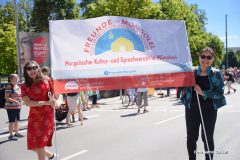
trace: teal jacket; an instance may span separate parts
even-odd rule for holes
[[[207,72],[210,84],[210,89],[208,90],[204,90],[203,93],[203,99],[206,100],[207,98],[211,98],[213,102],[213,106],[215,110],[225,105],[226,105],[226,100],[224,96],[224,82],[222,74],[219,70],[212,67],[208,67],[210,68],[207,68]],[[192,91],[192,87],[187,87],[182,97],[181,96],[181,101],[185,106],[186,107],[190,109],[191,107]],[[201,73],[201,69],[199,66],[195,71],[195,77]]]

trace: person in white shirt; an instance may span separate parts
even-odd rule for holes
[[[147,94],[148,88],[138,88],[137,91],[137,98],[136,103],[138,107],[137,113],[139,114],[140,112],[140,107],[141,109],[143,106],[144,110],[143,108],[143,113],[149,112],[148,111],[146,108],[147,105],[148,107],[148,92]],[[144,102],[142,106],[142,100],[144,101]]]

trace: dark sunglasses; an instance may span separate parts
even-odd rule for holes
[[[213,57],[211,56],[200,55],[200,58],[203,59],[211,60]]]
[[[38,66],[34,66],[32,67],[27,67],[26,69],[27,71],[36,70],[38,69]]]

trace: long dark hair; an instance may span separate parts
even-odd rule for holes
[[[41,82],[45,79],[44,78],[41,71],[40,67],[38,63],[34,61],[30,61],[26,63],[24,67],[23,74],[24,72],[25,83],[27,87],[31,87],[34,82],[35,81],[31,78],[29,76],[27,72],[27,68],[29,64],[35,64],[38,68],[36,80],[36,82]]]

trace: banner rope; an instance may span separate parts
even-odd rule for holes
[[[206,143],[207,147],[208,157],[209,155],[209,160],[212,160],[209,147],[208,141],[206,133],[206,131],[203,118],[202,113],[201,106],[199,98],[198,93],[196,92],[198,104],[200,114],[202,125],[203,130]]]

